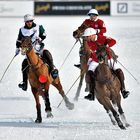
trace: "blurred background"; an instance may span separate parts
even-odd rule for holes
[[[140,16],[140,1],[138,0],[0,0],[0,16],[3,17],[7,16],[12,17],[18,17],[22,16],[26,13],[28,13],[37,16],[35,15],[41,16],[60,15],[86,15],[87,12],[92,8],[94,8],[98,10],[100,15],[120,16]]]

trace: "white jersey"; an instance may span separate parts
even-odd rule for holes
[[[39,39],[39,25],[36,25],[36,26],[30,29],[27,29],[23,27],[22,26],[21,31],[23,36],[29,36],[33,35],[32,40],[33,46],[36,52],[40,53],[39,50],[40,50],[40,46],[37,40]]]

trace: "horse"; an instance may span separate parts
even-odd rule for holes
[[[87,64],[90,54],[91,53],[86,40],[83,39],[83,44],[79,38],[79,41],[81,45],[79,53],[80,55],[80,79],[76,93],[74,98],[75,102],[76,100],[77,102],[80,95],[81,90],[83,81],[86,73],[88,69]],[[90,91],[89,90],[88,84],[86,83],[85,93],[86,92]]]
[[[104,46],[98,46],[96,53],[97,57],[99,61],[99,65],[97,67],[95,71],[96,78],[95,83],[95,95],[100,104],[104,107],[110,118],[113,125],[115,125],[117,121],[118,126],[122,129],[126,129],[126,127],[130,126],[127,122],[121,104],[121,96],[120,94],[121,86],[120,82],[118,78],[110,67],[109,68],[108,61],[108,55],[109,55],[106,47]]]
[[[57,89],[64,100],[66,107],[71,110],[74,108],[74,104],[70,102],[65,93],[61,84],[59,75],[56,79],[53,79],[50,73],[49,72],[49,66],[45,63],[43,61],[40,56],[36,54],[34,48],[33,49],[32,36],[34,35],[24,37],[23,38],[21,41],[21,47],[20,45],[21,53],[22,55],[26,55],[29,66],[28,75],[28,77],[32,92],[36,103],[37,117],[35,121],[35,123],[41,123],[42,121],[41,110],[41,106],[39,98],[39,96],[42,96],[44,100],[45,104],[45,110],[47,114],[47,118],[53,117],[52,110],[50,105],[49,96],[49,89],[50,85],[52,85]]]

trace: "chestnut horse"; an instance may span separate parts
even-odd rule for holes
[[[119,80],[117,77],[110,68],[108,64],[108,52],[105,46],[98,46],[98,48],[96,52],[99,62],[99,64],[95,71],[96,76],[95,91],[96,91],[95,93],[96,97],[100,104],[102,104],[105,109],[107,112],[114,126],[115,125],[117,121],[118,126],[122,129],[126,129],[124,128],[129,126],[129,125],[126,120],[123,110],[121,106],[121,97],[120,93],[121,85]],[[121,120],[120,118],[121,116]]]
[[[76,93],[74,99],[77,101],[80,95],[80,90],[81,92],[82,85],[85,75],[87,71],[87,64],[90,54],[91,53],[89,48],[87,44],[87,41],[83,39],[83,44],[79,38],[79,41],[81,45],[79,53],[80,55],[80,66],[81,64],[80,71],[80,79]],[[88,87],[89,89],[87,82],[86,85],[85,91],[88,92],[89,91]]]
[[[36,120],[35,121],[36,123],[40,123],[42,122],[41,111],[41,107],[39,97],[40,94],[43,98],[45,103],[45,110],[47,114],[47,117],[53,117],[52,113],[51,112],[52,110],[50,105],[49,96],[49,88],[51,83],[59,92],[63,98],[65,103],[66,107],[71,110],[74,108],[74,104],[70,102],[68,98],[66,96],[63,90],[60,80],[59,76],[55,79],[52,78],[51,74],[50,74],[48,69],[48,65],[43,62],[39,55],[36,54],[33,47],[32,40],[32,35],[28,37],[25,37],[22,39],[20,49],[21,47],[21,54],[26,55],[27,57],[28,62],[29,66],[28,76],[29,82],[30,83],[32,92],[34,96],[36,102],[37,116]]]

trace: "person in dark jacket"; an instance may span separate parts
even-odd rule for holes
[[[44,45],[43,41],[46,37],[45,29],[44,29],[42,25],[39,25],[34,22],[34,17],[32,15],[28,14],[27,13],[24,17],[24,19],[25,25],[19,29],[19,32],[18,37],[16,43],[16,48],[15,55],[18,55],[20,51],[20,47],[22,38],[26,37],[24,36],[29,36],[33,35],[32,40],[33,46],[36,53],[40,54],[41,58],[42,56],[43,61],[49,65],[49,70],[53,78],[56,78],[58,75],[58,70],[54,67],[53,60],[51,53],[48,50],[44,49]],[[28,70],[28,63],[27,58],[25,58],[22,63],[22,68],[23,82],[18,85],[22,90],[26,91],[27,89],[28,78],[27,74]]]

